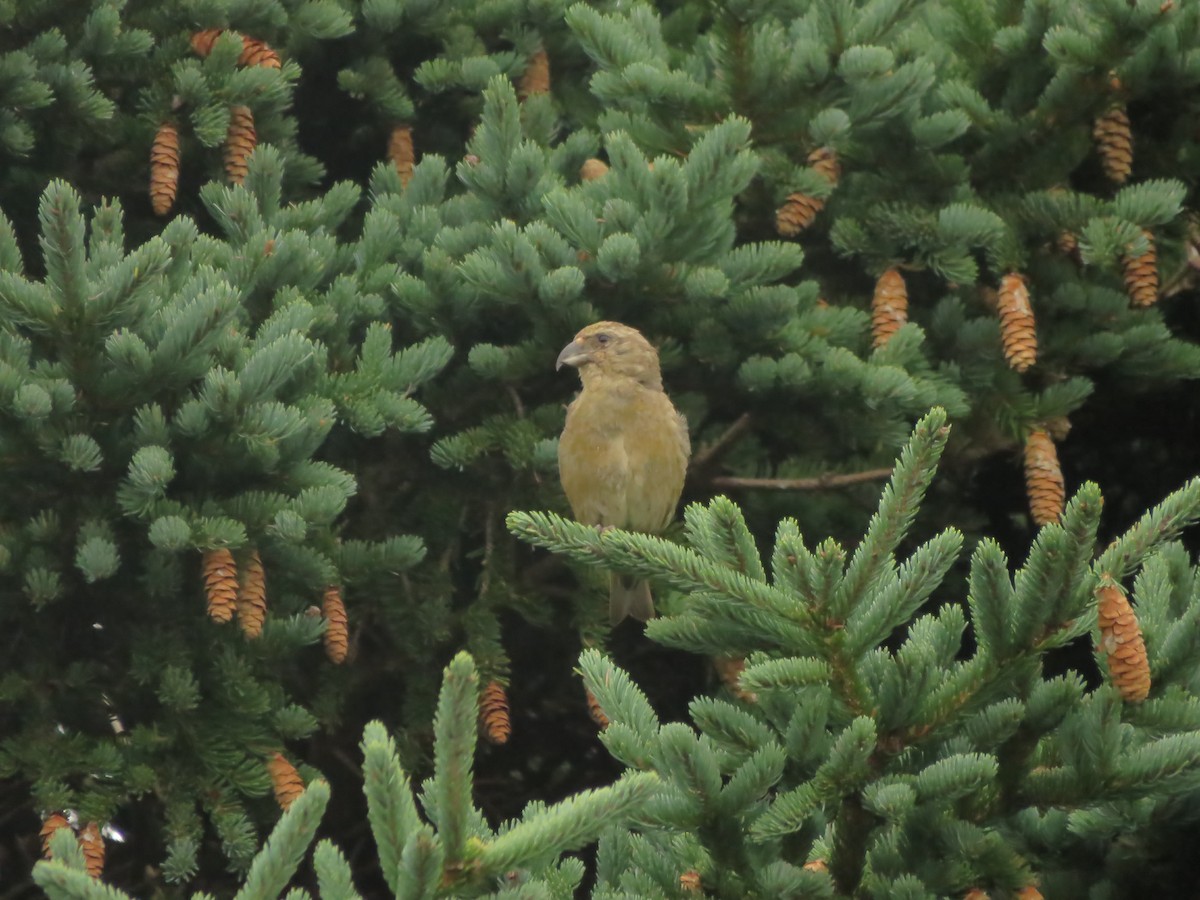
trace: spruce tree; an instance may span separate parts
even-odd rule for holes
[[[0,685],[0,793],[13,811],[2,840],[21,883],[47,844],[39,884],[93,896],[80,866],[131,893],[286,889],[332,787],[331,828],[354,829],[353,780],[386,770],[396,786],[435,773],[419,800],[388,793],[401,824],[372,815],[379,868],[319,845],[315,878],[323,895],[370,895],[374,878],[412,897],[457,891],[566,896],[584,870],[557,855],[587,839],[588,794],[542,809],[540,773],[565,770],[568,789],[632,790],[597,851],[596,895],[960,895],[975,890],[1120,893],[1142,878],[1170,886],[1189,858],[1163,835],[1192,821],[1192,560],[1184,544],[1194,504],[1185,453],[1136,413],[1187,397],[1200,369],[1194,316],[1200,7],[1145,0],[770,0],[647,2],[335,0],[192,3],[14,0],[0,9],[0,622],[7,639]],[[661,539],[592,531],[564,520],[555,445],[575,382],[552,371],[555,355],[580,327],[602,318],[634,324],[659,348],[668,392],[688,417],[693,447],[682,522]],[[644,633],[609,632],[603,598],[608,569],[652,577],[663,614]],[[468,705],[496,744],[477,761],[510,792],[505,815],[472,805]],[[653,790],[552,739],[593,747],[589,707],[615,760],[659,775]],[[686,721],[665,721],[668,688],[634,671],[646,663],[676,669],[671,688],[693,698]],[[726,684],[674,667],[662,646],[715,663]],[[536,828],[510,840],[492,828],[527,804]],[[542,858],[510,849],[562,829]],[[567,672],[580,649],[584,687]]]

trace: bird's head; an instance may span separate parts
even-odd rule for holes
[[[578,369],[585,384],[596,377],[622,377],[631,379],[645,386],[661,389],[661,376],[657,352],[638,330],[616,322],[602,321],[590,325],[581,330],[570,344],[563,348],[557,359],[556,370],[568,365]]]

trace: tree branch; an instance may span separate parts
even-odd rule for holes
[[[894,471],[889,467],[842,474],[829,473],[811,478],[761,478],[730,476],[718,476],[711,479],[710,483],[712,487],[730,489],[759,489],[788,491],[829,490],[869,482],[886,480]]]
[[[713,442],[700,450],[693,456],[689,468],[694,472],[701,470],[713,464],[749,429],[752,423],[752,413],[746,412],[737,418],[722,435]]]

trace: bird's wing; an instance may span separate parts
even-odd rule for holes
[[[558,448],[560,479],[575,519],[584,524],[626,527],[626,501],[629,476],[629,463],[620,420],[610,415],[606,404],[597,402],[589,391],[584,391],[570,406]]]
[[[626,492],[626,519],[623,527],[650,533],[659,533],[672,521],[683,486],[690,446],[685,423],[663,392],[646,391],[631,405],[630,426],[624,434],[624,443],[629,462],[629,476]]]

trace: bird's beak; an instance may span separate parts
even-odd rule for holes
[[[577,341],[573,341],[562,349],[557,359],[555,367],[557,371],[561,369],[563,365],[568,365],[574,367],[578,366],[588,358],[588,353],[584,346]]]

